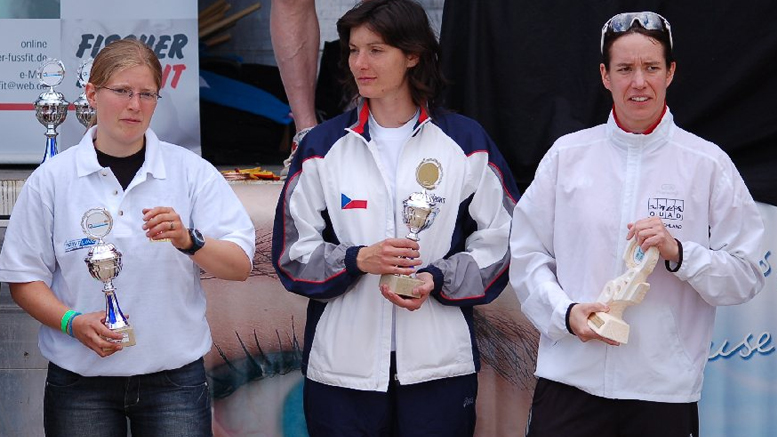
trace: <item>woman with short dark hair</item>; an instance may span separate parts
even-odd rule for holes
[[[608,123],[560,137],[542,159],[533,181],[514,210],[511,240],[512,262],[510,276],[524,312],[541,333],[536,373],[538,377],[527,435],[531,437],[655,437],[699,437],[698,406],[715,316],[715,306],[745,303],[763,288],[764,278],[758,266],[764,228],[754,202],[732,161],[719,147],[678,127],[666,103],[666,93],[675,76],[676,64],[672,57],[673,40],[669,22],[655,12],[619,13],[604,24],[601,37],[602,63],[600,67],[602,82],[614,98]],[[628,304],[624,319],[609,335],[602,321],[618,322],[606,313]],[[608,305],[611,296],[636,287],[642,290]],[[648,257],[658,264],[653,271],[635,269]],[[648,273],[649,290],[634,278],[642,278]]]
[[[314,128],[302,141],[278,203],[273,242],[273,261],[284,287],[309,299],[303,363],[305,415],[310,436],[426,436],[430,435],[469,436],[474,432],[479,356],[474,334],[473,306],[488,303],[499,295],[507,283],[509,219],[518,194],[507,164],[479,124],[469,119],[440,110],[438,97],[443,84],[439,60],[439,47],[423,7],[410,0],[367,0],[350,9],[337,23],[350,90],[357,108]],[[401,287],[411,281],[397,276],[416,273],[414,285]]]

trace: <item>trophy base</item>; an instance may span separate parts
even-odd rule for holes
[[[628,324],[621,319],[604,312],[596,312],[589,317],[588,324],[591,329],[601,336],[620,343],[621,344],[627,344],[629,336],[630,328]]]
[[[123,338],[119,340],[111,339],[107,339],[108,341],[121,344],[121,346],[126,347],[134,346],[136,343],[135,338],[134,331],[131,325],[127,325],[120,328],[112,329],[113,332],[122,334]]]
[[[391,291],[401,296],[413,298],[419,298],[420,294],[413,293],[414,288],[425,283],[421,280],[404,275],[391,275],[387,274],[380,277],[380,285],[386,284]]]

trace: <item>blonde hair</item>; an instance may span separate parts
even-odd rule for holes
[[[153,50],[144,43],[136,39],[121,39],[110,43],[101,50],[94,59],[90,73],[89,82],[98,88],[107,84],[113,75],[126,69],[141,66],[147,66],[151,70],[158,92],[162,82],[162,71],[161,64]],[[89,122],[89,128],[97,124],[97,114],[95,114]]]

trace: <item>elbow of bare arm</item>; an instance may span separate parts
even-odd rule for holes
[[[216,275],[221,279],[243,282],[247,280],[250,275],[252,268],[252,263],[245,254],[240,262],[236,262],[224,269],[221,275]]]
[[[246,281],[250,275],[253,266],[251,261],[246,255],[245,260],[243,264],[243,268],[237,272],[238,274],[238,278],[234,280],[236,280],[242,282]]]

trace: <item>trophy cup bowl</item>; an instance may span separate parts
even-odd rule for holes
[[[88,269],[92,277],[103,282],[110,282],[122,271],[122,262],[121,253],[117,250],[113,244],[109,243],[95,246],[91,249],[86,259]]]
[[[95,113],[94,109],[90,106],[88,100],[83,92],[73,103],[77,120],[85,127],[89,127],[89,125]]]
[[[90,275],[103,283],[103,291],[105,295],[105,325],[111,330],[122,334],[123,338],[119,340],[105,339],[109,341],[119,343],[123,346],[128,347],[136,344],[134,330],[121,310],[112,280],[116,278],[122,269],[122,255],[113,244],[104,242],[102,238],[111,231],[113,222],[110,214],[103,208],[94,208],[87,211],[82,218],[82,228],[87,236],[98,241],[90,250],[84,260],[87,265]]]
[[[38,98],[34,103],[37,120],[47,128],[47,136],[51,134],[57,136],[56,128],[65,121],[69,104],[63,94],[50,88],[40,94]]]
[[[410,197],[403,202],[403,220],[411,232],[405,237],[414,241],[419,241],[418,233],[428,228],[432,223],[436,214],[433,200],[425,193],[412,193]]]
[[[627,307],[638,304],[643,300],[650,287],[646,281],[647,277],[654,269],[659,257],[659,250],[655,247],[649,248],[647,252],[643,252],[635,237],[630,240],[623,257],[628,270],[618,277],[607,282],[596,301],[606,303],[611,310],[607,312],[597,312],[590,315],[588,319],[588,324],[591,329],[601,336],[622,344],[627,344],[629,339],[630,327],[623,319],[623,313]]]

